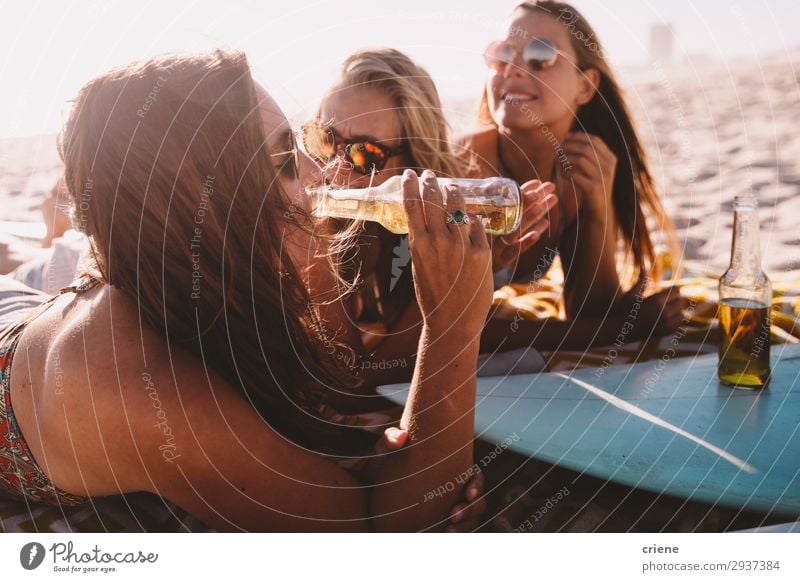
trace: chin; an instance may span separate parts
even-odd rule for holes
[[[515,107],[509,107],[501,106],[493,115],[496,122],[501,126],[514,129],[526,129],[535,128],[540,125],[539,117],[534,110],[520,110],[519,106]]]

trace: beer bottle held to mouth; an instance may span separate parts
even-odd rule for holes
[[[394,176],[378,186],[356,189],[338,189],[327,186],[306,189],[315,216],[371,221],[379,223],[392,233],[399,234],[408,233],[408,223],[404,207],[400,176]],[[487,233],[494,235],[511,234],[519,228],[521,220],[521,199],[519,186],[512,180],[498,177],[485,179],[437,178],[441,189],[450,184],[457,186],[465,200],[467,213],[483,220]]]
[[[764,388],[770,377],[770,337],[772,294],[771,283],[761,267],[759,237],[758,204],[755,196],[738,196],[734,202],[734,227],[730,267],[719,280],[719,320],[720,334],[718,376],[722,383],[733,386],[755,389]]]

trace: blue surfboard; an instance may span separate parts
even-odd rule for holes
[[[642,489],[724,506],[800,516],[800,344],[783,344],[772,347],[772,376],[768,387],[759,391],[734,389],[717,382],[715,355],[607,367],[603,370],[594,368],[565,373],[546,373],[477,379],[476,437],[495,443],[506,441],[516,452],[577,471]],[[408,383],[379,387],[379,392],[399,404],[406,403]]]

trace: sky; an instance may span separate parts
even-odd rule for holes
[[[272,93],[291,120],[311,116],[321,95],[335,79],[340,62],[357,48],[391,46],[407,53],[433,75],[444,101],[477,99],[486,74],[481,55],[491,40],[502,38],[515,0],[370,0],[301,0],[279,1],[146,0],[0,1],[0,138],[58,132],[73,96],[86,81],[116,65],[170,51],[201,51],[219,47],[246,51],[255,77]],[[702,54],[715,59],[750,58],[800,47],[800,34],[793,0],[575,0],[574,5],[581,10],[596,30],[612,63],[624,69],[642,65],[649,60],[649,33],[653,24],[671,24],[675,34],[676,62]]]

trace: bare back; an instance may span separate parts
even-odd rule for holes
[[[125,296],[106,285],[100,285],[82,294],[66,293],[31,321],[22,332],[12,367],[12,401],[19,426],[34,456],[55,486],[77,495],[105,495],[148,488],[141,480],[143,460],[135,445],[148,442],[142,427],[156,423],[158,411],[149,395],[145,378],[162,375],[169,364],[167,345],[145,326],[140,326],[135,308]],[[180,353],[174,362],[180,367],[188,356]]]
[[[339,531],[366,526],[366,506],[356,481],[332,462],[300,448],[273,431],[239,393],[194,356],[163,341],[151,327],[140,325],[135,304],[121,292],[103,284],[82,294],[67,293],[57,299],[27,325],[20,337],[11,369],[13,404],[19,426],[35,459],[55,487],[78,496],[100,496],[145,490],[168,498],[215,529],[279,530],[333,529]]]

